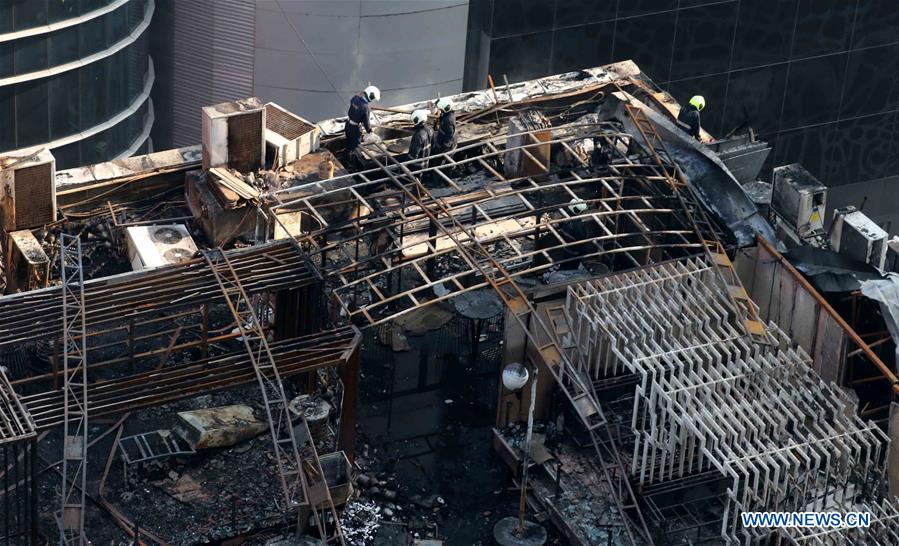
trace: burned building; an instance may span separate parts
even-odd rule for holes
[[[883,361],[889,339],[872,348],[783,256],[786,247],[734,175],[761,165],[766,146],[749,137],[707,145],[692,140],[675,122],[679,106],[631,61],[455,96],[458,148],[420,160],[408,160],[409,114],[425,102],[376,111],[375,139],[362,146],[358,170],[344,165],[343,118],[311,122],[253,98],[203,108],[203,145],[58,172],[51,165],[24,177],[23,168],[43,166],[41,153],[3,159],[3,179],[16,186],[3,200],[4,221],[16,212],[4,243],[7,294],[0,299],[0,429],[3,539],[8,543],[309,544],[469,544],[511,537],[521,510],[562,544],[823,543],[892,544],[899,529],[892,482],[889,406],[897,383],[893,361]],[[740,513],[764,510],[866,512],[870,526],[856,529],[751,528],[742,524]],[[53,214],[19,215],[23,205]]]

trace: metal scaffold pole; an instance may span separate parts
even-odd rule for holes
[[[87,541],[84,534],[84,514],[86,481],[86,461],[88,442],[86,315],[84,299],[81,242],[78,236],[61,234],[60,269],[63,291],[63,326],[64,414],[63,459],[61,510],[58,516],[60,545],[84,545]]]
[[[322,544],[345,544],[337,512],[305,417],[301,417],[297,426],[292,424],[284,386],[262,324],[260,314],[254,308],[252,299],[246,292],[238,274],[228,257],[220,248],[204,253],[204,257],[215,278],[227,305],[234,319],[260,385],[274,448],[276,462],[287,510],[298,508],[299,517],[303,517],[308,506],[320,534]],[[305,522],[300,522],[300,527],[304,527]]]

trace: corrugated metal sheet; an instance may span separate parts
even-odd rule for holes
[[[255,2],[251,0],[192,0],[172,2],[174,33],[172,88],[173,144],[179,146],[197,144],[201,139],[200,110],[202,106],[253,95],[253,58],[255,19]]]

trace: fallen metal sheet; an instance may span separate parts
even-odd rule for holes
[[[886,278],[875,280],[865,280],[860,283],[860,288],[863,295],[879,303],[882,315],[896,347],[896,351],[897,361],[899,361],[899,275],[893,274],[889,274]]]
[[[847,292],[859,289],[862,281],[882,278],[881,274],[874,268],[867,264],[853,260],[832,251],[805,245],[790,250],[784,253],[794,267],[804,274],[815,287],[822,292]]]
[[[755,236],[760,235],[782,250],[784,246],[778,241],[773,229],[761,215],[752,200],[720,159],[704,145],[696,141],[664,116],[626,93],[616,92],[606,99],[600,114],[603,120],[620,120],[627,132],[646,146],[640,131],[624,108],[626,101],[640,108],[657,129],[668,151],[683,173],[688,183],[697,193],[703,205],[720,219],[730,229],[740,247],[755,245]]]

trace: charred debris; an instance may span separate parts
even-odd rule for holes
[[[795,214],[755,180],[770,149],[751,134],[700,144],[677,126],[678,105],[630,61],[456,96],[459,144],[454,152],[408,161],[409,113],[427,103],[375,110],[378,141],[364,144],[359,165],[344,165],[342,118],[312,122],[253,98],[203,108],[203,145],[57,172],[49,150],[0,159],[5,295],[0,298],[0,541],[4,544],[489,544],[496,521],[524,510],[558,544],[830,543],[836,536],[819,529],[746,529],[738,519],[744,510],[858,510],[874,514],[870,528],[839,531],[839,538],[862,544],[895,544],[899,511],[890,491],[889,407],[896,384],[889,334],[873,340],[853,328],[887,331],[877,319],[848,320],[781,253],[788,247],[823,246],[820,228],[805,222],[822,203],[807,180],[795,186]],[[499,379],[512,363],[527,371],[526,387],[511,390]],[[871,268],[869,279],[881,279],[885,261]]]

